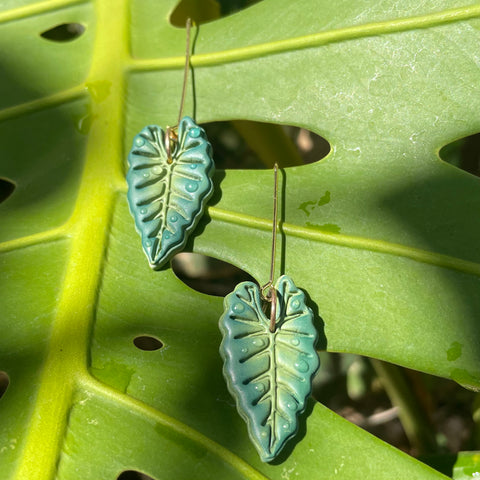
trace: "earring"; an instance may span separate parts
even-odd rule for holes
[[[185,247],[188,237],[198,223],[213,192],[212,178],[215,170],[211,146],[207,139],[205,131],[188,116],[182,117],[190,60],[190,34],[191,22],[189,18],[186,25],[187,39],[186,56],[181,103],[177,126],[167,127],[165,131],[157,125],[146,126],[134,139],[132,148],[128,156],[129,169],[126,176],[128,187],[127,197],[130,211],[135,220],[136,230],[141,235],[143,248],[151,267],[156,270],[160,268],[174,255]]]
[[[275,164],[274,171],[275,178],[272,253],[270,279],[261,289],[253,282],[242,282],[224,299],[224,312],[219,321],[219,326],[223,336],[219,351],[224,361],[223,373],[229,390],[236,402],[237,409],[247,424],[249,436],[256,448],[263,462],[270,462],[277,456],[287,441],[295,435],[298,429],[297,417],[304,411],[307,397],[311,394],[312,378],[319,366],[319,360],[315,348],[317,333],[313,323],[313,311],[305,304],[305,296],[288,275],[282,275],[273,285],[277,226],[277,195],[278,187],[277,172],[278,168]],[[269,312],[265,315],[263,307],[270,304]]]

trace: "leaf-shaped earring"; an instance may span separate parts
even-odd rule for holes
[[[223,336],[220,353],[224,361],[223,372],[230,392],[235,399],[238,411],[247,423],[249,435],[263,462],[271,462],[298,429],[298,415],[304,411],[307,398],[311,392],[312,378],[319,366],[319,360],[315,348],[317,333],[313,323],[313,312],[306,304],[304,294],[287,274],[282,276],[273,285],[277,222],[277,165],[275,166],[274,215],[270,281],[260,289],[254,282],[241,282],[224,300],[224,312],[219,321],[219,326]],[[264,313],[264,303],[270,304],[268,316]]]
[[[152,269],[158,269],[185,246],[189,235],[194,229],[203,214],[206,203],[213,193],[212,177],[215,171],[211,146],[206,137],[205,131],[188,116],[182,117],[190,59],[190,18],[186,24],[187,37],[186,59],[181,103],[177,126],[164,129],[155,125],[146,126],[133,140],[133,145],[128,157],[129,169],[126,177],[128,185],[128,200],[130,211],[135,220],[136,228],[142,239],[142,246]]]

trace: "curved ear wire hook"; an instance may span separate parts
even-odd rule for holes
[[[184,75],[182,91],[180,106],[178,119],[177,122],[177,126],[180,122],[182,117],[183,110],[186,94],[186,90],[188,78],[188,75],[190,67],[190,53],[191,47],[190,43],[191,23],[192,23],[189,17],[186,22],[186,49],[185,58]]]
[[[307,306],[305,295],[288,275],[281,275],[274,284],[277,223],[278,166],[274,165],[275,175],[270,280],[261,287],[252,282],[240,282],[224,301],[224,311],[219,321],[222,338],[220,353],[224,362],[223,372],[230,392],[234,398],[239,412],[246,421],[249,435],[263,462],[270,462],[276,458],[288,440],[297,433],[299,424],[298,417],[305,409],[312,389],[312,378],[320,363],[315,348],[317,334],[313,321],[313,311]]]
[[[165,148],[167,155],[167,163],[172,163],[172,157],[171,159],[174,144],[177,139],[176,129],[181,121],[182,117],[186,94],[186,90],[188,79],[188,75],[190,67],[190,52],[191,48],[190,41],[191,25],[192,23],[189,17],[186,22],[186,42],[185,61],[183,82],[179,113],[176,127],[166,127],[165,142]]]
[[[177,72],[183,77],[182,94],[178,111],[179,116],[177,125],[162,127],[155,125],[147,125],[134,137],[132,147],[128,155],[129,168],[126,177],[128,185],[127,198],[130,211],[135,221],[135,226],[142,239],[142,247],[152,269],[158,270],[178,252],[184,248],[188,238],[192,233],[204,213],[207,203],[214,191],[213,177],[215,170],[211,145],[204,130],[188,115],[182,117],[186,96],[192,46],[190,45],[192,21],[186,20],[186,49],[184,69]],[[152,158],[152,150],[159,153]]]
[[[270,314],[270,323],[269,328],[272,333],[275,331],[277,295],[276,290],[273,284],[275,269],[276,243],[277,225],[278,199],[278,166],[275,162],[274,169],[274,184],[273,207],[272,243],[271,255],[270,274],[269,281],[261,287],[261,294],[263,299],[271,303]]]

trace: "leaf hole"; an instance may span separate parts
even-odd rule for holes
[[[0,371],[0,398],[2,398],[6,391],[10,383],[9,377],[6,372],[2,371]]]
[[[85,31],[85,26],[81,24],[77,23],[64,23],[55,26],[45,31],[40,34],[41,37],[51,41],[60,42],[67,42],[72,41],[81,36]]]
[[[183,252],[176,255],[171,261],[172,269],[176,276],[189,287],[201,293],[217,296],[224,296],[231,292],[238,283],[245,281],[256,281],[248,273],[229,263],[204,255],[196,253]]]
[[[418,457],[421,452],[429,454],[441,452],[444,457],[449,452],[455,455],[460,451],[468,450],[477,430],[472,411],[472,405],[476,405],[478,393],[468,390],[451,380],[408,369],[358,355],[320,351],[321,367],[314,378],[312,395],[316,400],[341,416],[395,447],[402,450],[410,455]],[[413,408],[406,416],[409,422],[414,414],[423,432],[418,436],[418,428],[408,437],[402,422],[401,410],[394,404],[398,397],[399,387]],[[389,390],[388,385],[397,385],[393,390]]]
[[[192,19],[197,26],[227,16],[245,9],[261,1],[262,0],[181,0],[170,16],[170,23],[177,27],[184,28],[188,18]]]
[[[16,188],[14,183],[8,179],[0,178],[0,203],[1,203],[9,198]]]
[[[156,480],[148,475],[147,475],[138,471],[132,470],[128,470],[123,472],[117,477],[117,480]]]
[[[136,337],[133,341],[134,344],[138,349],[146,351],[153,351],[161,349],[165,345],[157,338],[152,336],[146,335],[142,335]]]
[[[439,153],[440,158],[448,163],[476,176],[480,176],[480,132],[457,140],[442,147]]]
[[[331,149],[329,142],[322,137],[306,129],[288,125],[279,125],[267,123],[241,120],[226,122],[213,122],[202,125],[213,148],[215,163],[218,169],[271,169],[276,161],[280,167],[299,166],[316,162],[327,156]]]

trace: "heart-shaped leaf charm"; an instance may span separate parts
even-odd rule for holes
[[[203,214],[206,203],[213,193],[213,183],[211,179],[215,171],[211,146],[206,137],[205,131],[189,117],[183,117],[179,124],[177,137],[169,156],[166,147],[165,131],[160,127],[153,125],[145,127],[133,140],[133,145],[128,157],[129,169],[127,175],[129,208],[135,220],[136,228],[142,238],[142,245],[152,269],[158,269],[176,253],[184,248],[189,235]]]
[[[313,313],[305,303],[305,295],[287,275],[279,278],[275,286],[277,293],[276,323],[274,332],[270,331],[270,320],[263,312],[260,288],[252,282],[242,282],[224,300],[225,311],[219,323],[223,336],[220,352],[225,363],[223,371],[230,391],[236,402],[238,411],[247,422],[249,435],[264,462],[269,462],[276,457],[288,439],[295,435],[298,428],[297,416],[304,410],[307,396],[311,393],[311,380],[319,365],[319,359],[314,347],[318,335],[313,324]]]

